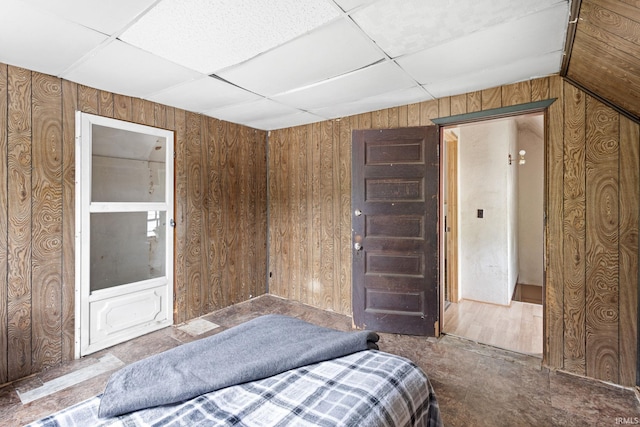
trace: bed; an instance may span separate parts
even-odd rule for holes
[[[410,360],[377,349],[377,335],[368,331],[342,332],[320,327],[288,316],[268,315],[253,320],[213,336],[187,344],[129,365],[111,376],[104,393],[34,422],[30,426],[289,426],[440,426],[442,422],[434,391],[425,373]]]

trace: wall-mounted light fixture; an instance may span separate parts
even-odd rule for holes
[[[524,165],[526,162],[525,157],[526,151],[524,150],[520,150],[519,153],[519,165]]]

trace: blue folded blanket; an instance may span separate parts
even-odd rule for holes
[[[99,410],[99,417],[111,417],[150,407],[181,402],[209,392],[230,386],[273,376],[291,369],[369,349],[377,349],[378,334],[368,331],[344,332],[317,326],[295,318],[279,315],[265,315],[212,336],[189,343],[136,362],[112,374],[101,399]]]

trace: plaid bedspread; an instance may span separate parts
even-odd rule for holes
[[[30,424],[29,427],[44,426],[109,426],[113,427],[148,426],[387,426],[441,426],[442,422],[432,386],[423,372],[412,362],[404,358],[379,351],[369,350],[295,369],[261,380],[230,387],[199,396],[183,403],[147,409],[113,418],[103,419],[97,417],[100,395]]]

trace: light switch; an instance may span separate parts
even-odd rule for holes
[[[483,209],[477,209],[477,218],[483,218]]]

